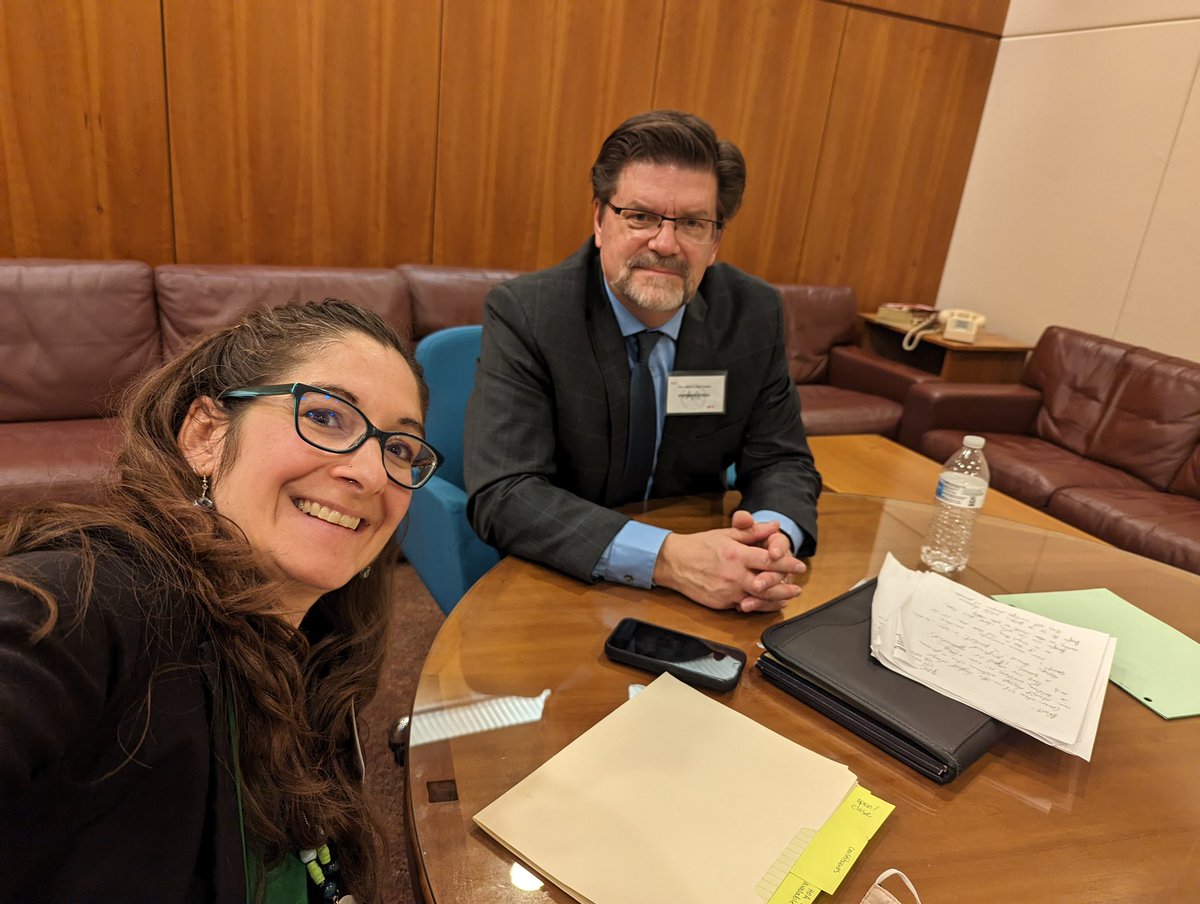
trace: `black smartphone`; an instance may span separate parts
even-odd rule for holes
[[[635,666],[656,674],[666,672],[691,685],[721,691],[728,691],[735,687],[746,662],[746,653],[736,648],[631,618],[625,618],[616,627],[605,643],[605,654],[614,661]]]

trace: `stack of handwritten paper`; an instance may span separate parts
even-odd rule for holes
[[[667,675],[661,676],[474,817],[477,824],[532,868],[580,901],[601,904],[658,904],[677,900],[696,904],[752,904],[811,901],[822,890],[832,893],[893,807],[857,785],[856,777],[844,766],[808,750]]]
[[[872,606],[871,653],[887,667],[981,711],[1059,749],[1090,760],[1116,644],[1115,639],[1102,632],[1076,627],[1005,605],[936,574],[908,570],[888,554],[881,571]]]

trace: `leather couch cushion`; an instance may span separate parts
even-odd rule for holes
[[[1200,365],[1136,347],[1126,353],[1119,366],[1109,405],[1088,447],[1089,457],[1123,469],[1143,479],[1158,489],[1165,490],[1200,442]]]
[[[195,337],[234,322],[251,310],[334,297],[352,302],[374,311],[410,339],[411,303],[403,275],[396,269],[374,268],[331,268],[242,265],[165,265],[155,268],[155,282],[159,306],[165,358],[174,357]]]
[[[1038,438],[1009,434],[982,433],[987,441],[984,451],[991,475],[991,486],[1030,505],[1045,509],[1055,493],[1063,488],[1078,486],[1145,491],[1152,489],[1147,483],[1118,469],[1082,457]],[[960,448],[963,435],[961,431],[941,429],[927,432],[922,439],[922,452],[944,462]]]
[[[1121,548],[1200,574],[1200,500],[1146,489],[1074,487],[1061,490],[1050,500],[1049,513]]]
[[[1039,437],[1080,455],[1089,455],[1089,442],[1095,433],[1117,381],[1117,374],[1122,358],[1133,346],[1059,326],[1050,326],[1042,333],[1026,366],[1022,381],[1043,393],[1043,406],[1037,418],[1036,432]]]
[[[1170,484],[1169,489],[1171,493],[1189,496],[1196,499],[1200,499],[1200,446],[1198,446],[1180,469]]]
[[[104,483],[114,477],[113,464],[119,442],[119,421],[114,418],[89,418],[77,420],[55,421],[36,421],[0,424],[0,504],[6,508],[20,504],[44,501],[92,502],[99,499]]]
[[[901,405],[883,397],[821,384],[797,385],[804,427],[808,435],[831,435],[865,433],[894,436],[903,412]]]
[[[405,276],[412,298],[413,339],[418,340],[435,331],[454,326],[476,325],[482,323],[482,308],[488,292],[497,284],[520,275],[520,271],[475,269],[432,265],[403,265],[398,268]]]
[[[4,392],[0,393],[0,422],[67,419],[104,416],[112,414],[117,396],[139,375],[157,364],[161,356],[151,268],[143,263],[16,259],[0,261],[0,357],[3,361]]]
[[[828,357],[831,348],[840,344],[856,344],[857,328],[857,299],[852,289],[848,287],[797,285],[776,286],[781,295],[789,373],[794,383],[801,384],[827,382]]]

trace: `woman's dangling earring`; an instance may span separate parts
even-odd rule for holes
[[[209,481],[207,475],[201,475],[202,479],[202,491],[199,497],[193,500],[193,505],[211,511],[214,507],[214,502],[208,496]]]
[[[371,566],[369,565],[362,570],[359,574],[360,579],[366,579],[370,575],[371,571]]]

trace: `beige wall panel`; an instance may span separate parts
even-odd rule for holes
[[[989,326],[1014,338],[1035,341],[1046,325],[1060,324],[1112,336],[1200,58],[1200,22],[1182,22],[1003,40],[938,298],[939,306],[975,309],[989,316]]]
[[[1005,36],[1040,34],[1185,19],[1200,16],[1200,0],[1010,0],[1008,13],[1003,30]]]
[[[888,301],[931,302],[936,294],[986,94],[998,40],[969,32],[881,14],[850,10],[820,158],[812,208],[806,227],[798,282],[853,285],[866,311]]]
[[[1009,0],[854,0],[856,5],[909,16],[980,31],[999,36],[1004,25]]]
[[[661,0],[445,0],[441,99],[433,259],[440,264],[534,269],[556,263],[576,248],[591,230],[590,167],[602,140],[622,119],[650,107],[662,14]]]
[[[0,255],[90,258],[131,258],[155,264],[172,260],[172,250],[160,14],[158,0],[7,0],[0,4]]]
[[[330,0],[297,3],[292,0],[164,0],[177,251],[180,262],[239,262],[361,266],[429,261],[437,93],[440,8],[439,0],[360,0],[351,4]]]
[[[790,282],[797,272],[822,135],[847,9],[814,0],[749,0],[735,4],[724,0],[668,0],[654,106],[683,109],[708,119],[720,137],[734,141],[746,156],[748,180],[743,206],[722,239],[721,257],[764,279]]]
[[[1200,318],[1195,311],[1200,298],[1200,74],[1198,70],[1173,148],[1115,332],[1115,338],[1200,362]]]

